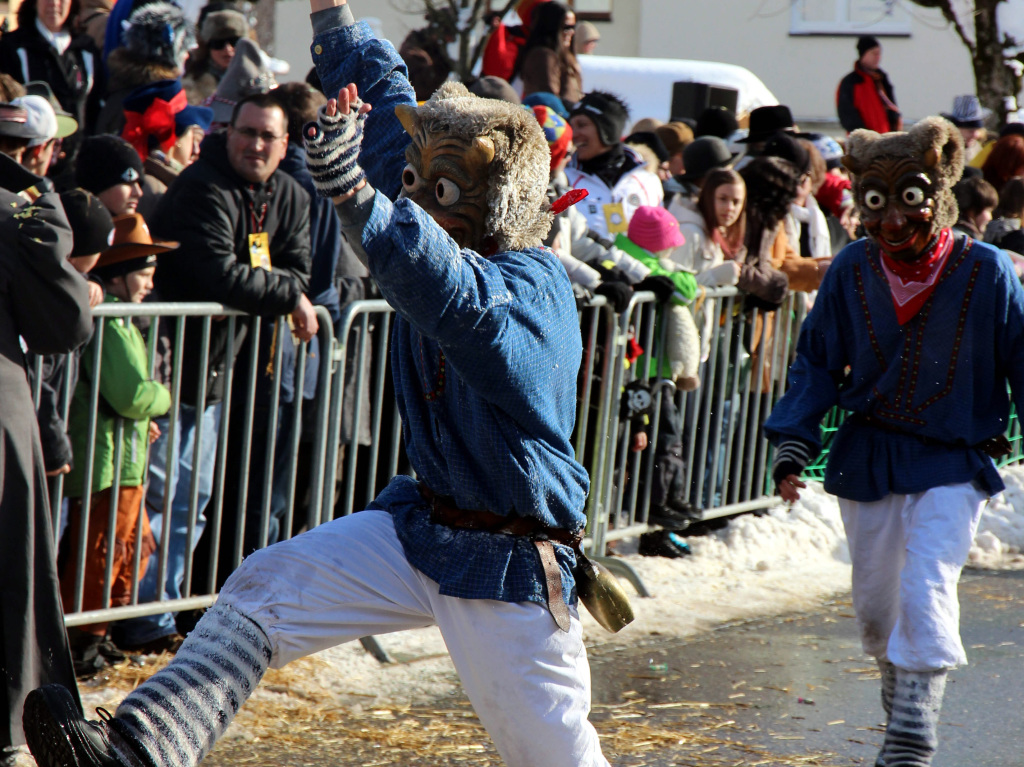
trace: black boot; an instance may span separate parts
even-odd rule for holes
[[[947,674],[945,670],[929,672],[912,672],[897,668],[892,704],[892,712],[887,728],[881,757],[884,767],[926,767],[930,765],[938,744],[937,728]]]
[[[39,767],[153,767],[140,748],[132,744],[129,734],[121,730],[107,712],[100,708],[102,721],[88,721],[80,715],[72,694],[61,685],[51,684],[33,690],[26,698],[23,717],[23,727],[29,748]]]

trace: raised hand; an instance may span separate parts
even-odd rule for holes
[[[319,110],[317,122],[306,123],[303,130],[306,152],[306,162],[319,196],[333,197],[336,203],[346,200],[365,183],[365,175],[358,162],[365,120],[371,106],[360,101],[355,84],[350,84],[340,89],[337,99],[332,99]]]

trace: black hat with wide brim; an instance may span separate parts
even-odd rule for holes
[[[794,128],[794,120],[790,108],[784,105],[776,105],[756,108],[750,113],[748,129],[748,134],[745,138],[737,140],[736,143],[758,143],[769,139],[779,132],[787,132],[795,135]]]

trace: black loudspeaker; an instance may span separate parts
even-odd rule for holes
[[[685,118],[697,119],[703,111],[709,107],[724,107],[735,115],[738,103],[738,93],[736,89],[693,82],[674,82],[673,87],[670,120],[675,121]]]

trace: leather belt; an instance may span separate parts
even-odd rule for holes
[[[501,515],[485,510],[462,509],[456,505],[451,497],[438,494],[421,482],[418,491],[431,508],[430,522],[452,528],[531,538],[538,552],[545,576],[547,606],[557,626],[563,631],[568,631],[570,626],[570,615],[563,598],[561,573],[553,547],[552,541],[569,546],[579,553],[582,539],[581,531],[573,532],[565,529],[548,527],[535,518]]]
[[[974,449],[982,452],[994,459],[998,459],[1010,454],[1012,450],[1012,446],[1005,435],[1000,434],[977,443],[973,445],[969,445],[964,442],[949,442],[908,431],[886,421],[872,414],[854,413],[850,419],[854,423],[866,424],[887,432],[907,435],[916,438],[923,444],[931,446],[940,446],[959,449]]]

